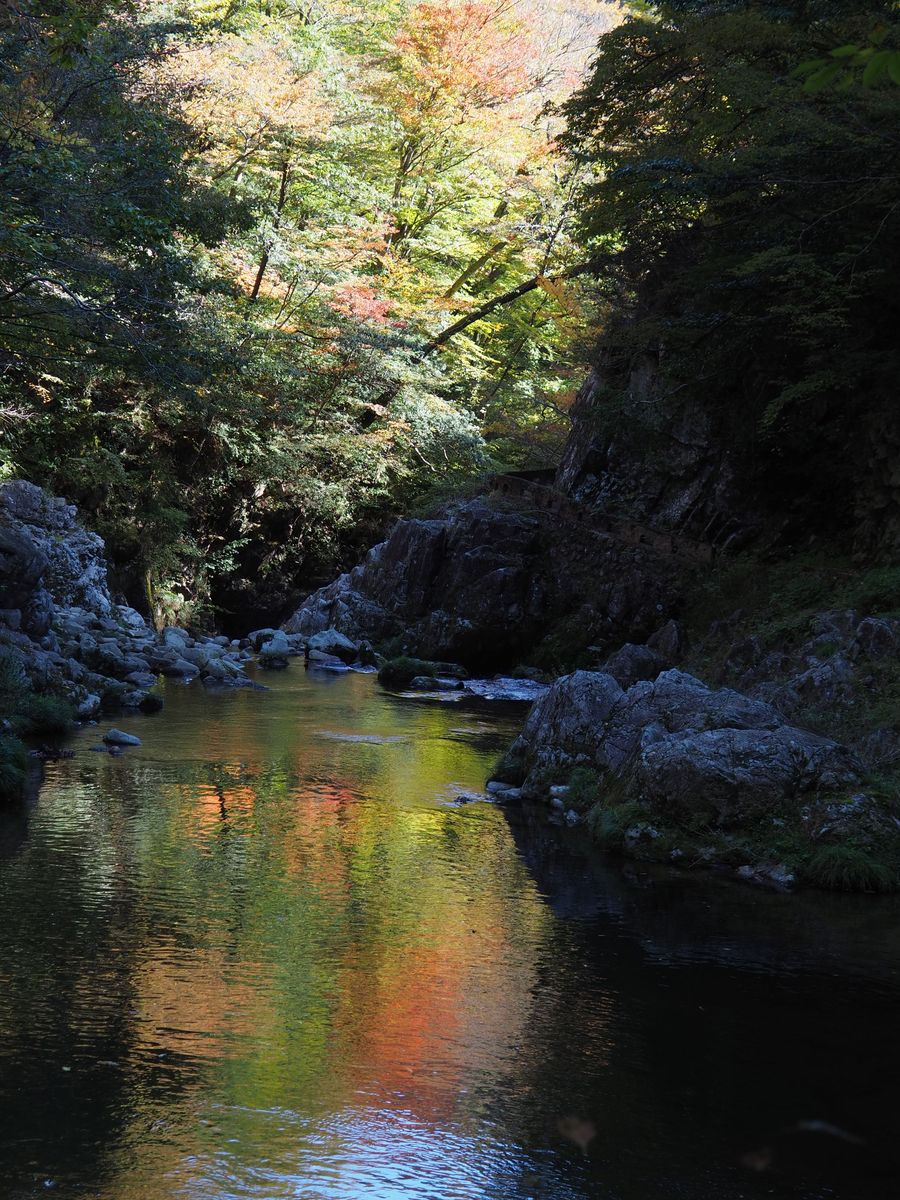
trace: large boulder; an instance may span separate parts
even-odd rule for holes
[[[88,531],[78,522],[76,508],[60,498],[54,498],[35,485],[23,480],[16,480],[0,485],[0,526],[8,540],[11,531],[16,531],[20,540],[29,538],[43,563],[39,573],[42,584],[57,607],[81,606],[95,613],[109,613],[113,605],[108,590],[103,540],[96,534]]]
[[[10,521],[4,510],[0,506],[0,592],[4,608],[11,610],[23,610],[31,601],[34,593],[40,585],[48,563],[47,556],[28,528]]]
[[[612,675],[624,689],[639,681],[654,679],[666,665],[661,655],[648,645],[638,645],[631,643],[626,643],[611,655],[603,665],[602,672]]]
[[[546,796],[552,783],[563,783],[576,766],[587,766],[662,817],[684,822],[700,816],[722,829],[754,821],[763,813],[777,813],[783,805],[849,787],[859,780],[859,765],[849,750],[835,742],[789,724],[773,706],[728,689],[712,689],[688,674],[672,669],[624,691],[610,674],[580,671],[558,680],[534,706],[511,754],[519,767],[526,794]]]
[[[328,629],[311,636],[308,640],[309,651],[316,650],[336,657],[347,663],[352,663],[356,661],[359,655],[359,648],[357,644],[335,629]]]

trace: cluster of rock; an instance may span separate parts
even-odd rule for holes
[[[727,689],[711,689],[692,676],[674,669],[662,672],[655,680],[636,682],[625,690],[610,673],[579,671],[559,679],[535,705],[511,753],[522,760],[524,794],[543,795],[553,783],[563,783],[574,767],[587,764],[603,777],[626,782],[628,792],[657,812],[677,819],[693,818],[702,806],[719,827],[737,826],[800,796],[841,790],[858,782],[859,765],[847,747],[789,724],[773,706]]]
[[[256,654],[260,667],[271,670],[286,669],[291,657],[303,656],[307,668],[333,673],[373,670],[376,655],[367,641],[354,642],[336,629],[329,628],[312,635],[289,633],[282,629],[262,628],[250,633],[244,643]]]
[[[717,623],[727,642],[718,673],[752,697],[769,702],[790,718],[802,712],[825,712],[838,716],[858,708],[861,700],[877,698],[883,675],[900,669],[900,619],[868,616],[862,618],[853,610],[836,610],[819,613],[810,621],[809,636],[797,645],[781,644],[772,649],[757,634],[731,641],[728,636],[728,622]],[[868,765],[885,765],[900,758],[900,732],[896,729],[896,712],[892,723],[868,730],[857,748]]]
[[[196,637],[181,629],[167,628],[158,634],[134,608],[114,603],[109,592],[103,539],[80,526],[75,507],[22,480],[0,485],[0,652],[17,667],[21,677],[34,691],[55,693],[68,698],[81,718],[92,718],[103,705],[119,704],[127,708],[158,708],[159,700],[151,692],[161,674],[188,681],[197,678],[212,686],[255,686],[243,671],[252,654],[246,647],[225,637]]]
[[[491,785],[501,798],[524,796],[566,809],[574,771],[580,767],[596,774],[596,803],[630,813],[630,827],[624,831],[624,849],[636,851],[665,834],[665,845],[702,833],[712,846],[706,854],[716,856],[716,839],[768,827],[777,830],[789,824],[812,845],[847,841],[875,848],[898,840],[898,821],[872,797],[859,792],[863,767],[852,749],[792,724],[774,705],[726,688],[713,689],[685,672],[670,668],[653,679],[625,684],[607,672],[578,671],[560,679],[533,706],[522,732],[505,759],[504,781]],[[674,861],[684,855],[676,844],[669,852]],[[781,882],[789,882],[788,873],[781,870]]]
[[[590,639],[610,646],[651,633],[677,597],[672,572],[638,547],[619,545],[574,528],[563,528],[544,514],[511,510],[499,499],[481,498],[451,508],[440,520],[400,520],[386,541],[375,546],[355,568],[308,597],[284,625],[284,631],[308,637],[330,628],[377,644],[395,640],[397,650],[431,660],[451,660],[488,672],[507,667],[529,654],[560,618],[568,620]]]

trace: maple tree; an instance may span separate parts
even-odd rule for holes
[[[558,120],[543,109],[570,89],[607,14],[605,6],[552,0],[553,16],[531,0],[374,0],[152,0],[132,5],[33,0],[3,32],[0,108],[7,119],[2,162],[5,214],[0,291],[0,470],[24,473],[83,504],[106,537],[123,578],[146,580],[160,609],[214,601],[232,609],[253,602],[274,613],[301,578],[307,587],[372,538],[387,515],[492,467],[551,459],[564,428],[561,413],[583,348],[572,335],[575,298],[530,281],[562,274],[582,257],[570,231],[578,173],[555,147]],[[577,318],[590,338],[588,305]],[[488,303],[515,292],[515,304]]]

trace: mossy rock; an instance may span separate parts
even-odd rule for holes
[[[520,786],[525,779],[526,769],[524,756],[510,749],[499,758],[490,776],[491,780],[516,786]]]
[[[385,686],[397,688],[407,687],[415,677],[433,678],[439,676],[449,676],[455,678],[465,678],[466,672],[458,664],[429,661],[407,656],[400,656],[388,660],[379,668],[378,679]]]

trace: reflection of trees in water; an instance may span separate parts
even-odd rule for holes
[[[0,999],[0,1029],[12,1069],[0,1079],[4,1110],[10,1103],[7,1079],[21,1089],[21,1123],[8,1123],[11,1171],[61,1179],[68,1167],[101,1195],[115,1196],[135,1178],[153,1179],[225,1144],[229,1136],[253,1140],[249,1114],[287,1107],[303,1113],[340,1112],[363,1090],[370,1105],[408,1109],[429,1125],[452,1118],[463,1076],[491,1069],[497,1043],[524,1020],[530,966],[515,950],[544,914],[540,904],[522,911],[516,892],[524,878],[499,813],[454,810],[421,803],[454,777],[470,787],[490,766],[464,742],[446,737],[450,712],[396,712],[393,729],[420,734],[391,745],[289,741],[285,721],[260,739],[251,731],[228,762],[79,757],[53,766],[29,841],[0,885],[19,922],[6,928],[4,977],[12,983]],[[214,1125],[197,1127],[196,1112],[214,1101],[223,1108]],[[195,745],[223,737],[201,724]],[[375,732],[391,733],[392,723],[380,712]],[[366,712],[354,714],[356,730],[373,724]],[[36,943],[36,956],[22,958],[25,941]]]
[[[143,1094],[165,1100],[186,1082],[184,1071],[170,1074],[164,1064],[148,1061],[138,1068],[134,973],[144,932],[133,882],[135,863],[130,819],[139,801],[134,781],[124,772],[118,780],[114,804],[78,778],[76,763],[49,769],[45,795],[16,858],[3,864],[0,878],[0,1036],[2,1103],[0,1107],[0,1149],[4,1182],[8,1187],[41,1188],[45,1179],[61,1183],[73,1172],[100,1180],[108,1168],[109,1147],[125,1136],[134,1116],[132,1106],[138,1074]],[[61,777],[66,781],[65,794],[53,795]]]

